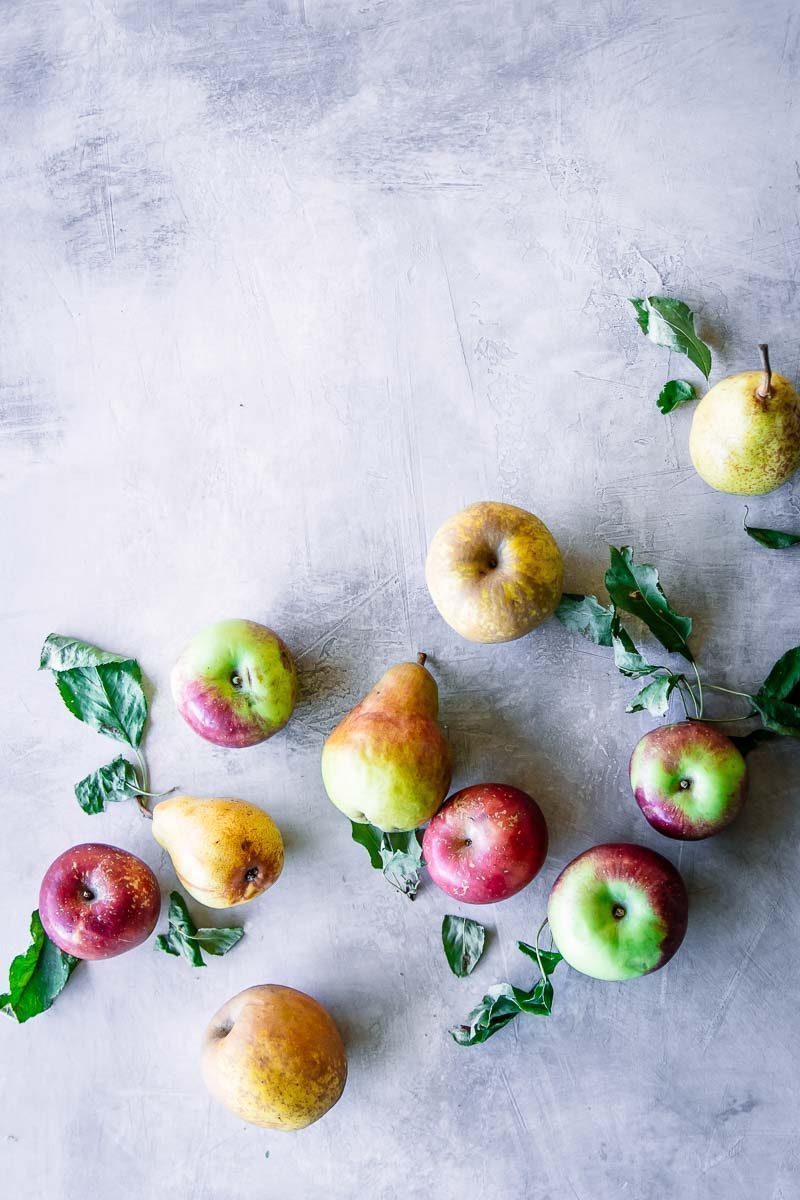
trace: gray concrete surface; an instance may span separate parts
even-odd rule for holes
[[[262,802],[287,835],[288,867],[274,892],[241,912],[248,934],[238,949],[201,972],[145,949],[80,971],[52,1012],[22,1027],[2,1022],[2,1189],[13,1198],[395,1200],[406,1195],[539,1200],[791,1199],[800,1193],[798,999],[798,746],[758,751],[749,806],[733,830],[706,845],[665,846],[692,888],[691,926],[683,951],[664,972],[630,985],[606,985],[563,972],[551,1021],[522,1020],[481,1049],[458,1049],[445,1032],[493,981],[530,978],[514,940],[532,937],[559,866],[593,842],[623,837],[666,848],[640,817],[625,782],[628,752],[651,721],[623,713],[631,689],[605,653],[552,623],[508,647],[468,646],[437,618],[423,584],[425,545],[442,518],[479,497],[516,501],[541,515],[563,545],[571,591],[600,587],[609,543],[630,543],[659,566],[673,600],[696,618],[698,656],[710,678],[750,687],[798,636],[797,555],[770,555],[743,536],[741,500],[711,493],[693,473],[686,448],[691,411],[661,417],[654,399],[668,374],[699,377],[640,336],[625,297],[662,291],[691,301],[715,353],[714,377],[754,365],[754,343],[769,339],[776,367],[797,379],[799,15],[791,2],[494,3],[489,0],[196,0],[4,0],[0,35],[2,352],[3,637],[0,733],[4,745],[1,964],[22,948],[43,870],[64,847],[103,839],[140,852],[172,887],[170,867],[130,804],[89,820],[71,797],[73,781],[112,756],[114,747],[69,717],[36,661],[42,637],[56,629],[137,655],[156,692],[147,744],[155,785]],[[508,779],[538,796],[551,826],[551,854],[539,879],[515,900],[479,913],[491,930],[490,950],[471,981],[450,976],[439,945],[440,916],[455,907],[429,885],[413,906],[385,886],[322,791],[318,761],[323,736],[387,665],[423,647],[432,657],[457,758],[457,782]],[[263,980],[299,985],[329,1005],[348,1039],[352,1077],[340,1106],[307,1133],[282,1136],[247,1127],[208,1100],[198,1076],[198,1037],[219,1002]],[[231,614],[263,619],[284,633],[303,667],[303,701],[286,733],[254,751],[226,752],[202,743],[181,723],[168,694],[168,668],[185,640],[208,621]],[[750,505],[756,524],[800,525],[800,484]]]

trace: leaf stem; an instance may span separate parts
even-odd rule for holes
[[[724,687],[707,682],[706,683],[706,687],[712,690],[729,694],[740,696],[749,699],[751,698],[749,693],[745,693],[737,690]]]
[[[694,670],[697,681],[699,700],[699,706],[698,719],[702,718],[704,707],[702,682],[699,671],[695,662],[692,660],[691,664]]]
[[[539,944],[541,935],[545,927],[550,925],[546,916],[537,931],[534,948],[536,952],[537,965],[538,964],[542,979],[546,980],[547,976],[542,961],[540,948]]]
[[[683,685],[679,685],[677,689],[687,720],[691,720],[685,698]],[[693,694],[692,696],[693,702],[694,700]]]
[[[152,815],[149,810],[147,802],[147,796],[153,795],[147,791],[149,780],[149,775],[147,765],[143,755],[137,746],[131,747],[139,765],[141,788],[137,794],[136,799],[142,815],[146,818],[152,820]]]

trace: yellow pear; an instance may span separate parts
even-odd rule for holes
[[[212,908],[224,908],[253,899],[271,886],[281,873],[284,860],[284,845],[279,829],[266,812],[254,805],[238,799],[178,796],[161,801],[153,810],[153,833],[157,841],[169,854],[179,880],[188,893],[205,906]]]
[[[205,1032],[202,1056],[202,1074],[211,1094],[241,1119],[269,1129],[290,1131],[304,1128],[322,1117],[340,1098],[347,1078],[347,1058],[341,1037],[329,1013],[315,999],[293,988],[276,985],[263,985],[247,988],[218,1009]]]
[[[787,481],[800,466],[800,398],[788,379],[771,371],[767,345],[759,346],[763,370],[744,372],[725,378],[710,389],[697,406],[691,427],[689,449],[694,466],[704,481],[717,490],[731,494],[758,495],[771,492]]]
[[[429,819],[444,801],[451,779],[452,765],[450,749],[438,721],[438,688],[425,666],[426,655],[420,653],[417,663],[405,662],[390,668],[361,702],[340,722],[323,747],[322,770],[324,784],[331,802],[353,821],[370,823],[387,832],[411,831]]]

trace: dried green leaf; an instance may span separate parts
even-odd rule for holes
[[[120,801],[137,794],[139,790],[139,782],[133,765],[122,756],[118,756],[110,763],[100,768],[83,779],[75,786],[75,795],[82,809],[88,814],[95,814],[105,811],[107,803]]]
[[[679,674],[666,674],[657,677],[640,690],[632,699],[626,707],[626,712],[646,711],[656,717],[664,716],[668,710],[670,697],[674,689],[685,677]]]
[[[483,954],[485,942],[485,928],[478,922],[466,917],[446,914],[442,923],[442,941],[447,960],[453,974],[460,977],[465,977],[471,974]]]
[[[566,628],[585,637],[596,644],[609,647],[612,643],[612,622],[614,614],[613,606],[606,608],[600,604],[596,597],[576,594],[564,594],[556,611],[556,616]]]
[[[686,355],[708,379],[712,362],[710,349],[699,337],[694,327],[694,313],[683,301],[668,297],[651,296],[645,299],[632,297],[631,302],[637,314],[637,323],[648,338],[656,344]]]
[[[618,549],[612,546],[610,550],[611,564],[605,575],[605,586],[617,610],[627,612],[640,619],[667,650],[681,655],[692,663],[694,658],[687,642],[692,630],[692,620],[672,609],[662,589],[656,568],[647,564],[636,565],[633,561],[633,550],[626,545]]]
[[[158,935],[155,940],[155,948],[171,955],[184,957],[195,967],[205,967],[202,951],[219,956],[226,954],[244,935],[243,927],[197,928],[189,913],[186,903],[180,894],[174,891],[170,895],[167,933]]]

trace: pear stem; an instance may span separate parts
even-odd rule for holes
[[[417,662],[419,665],[424,667],[427,660],[427,654],[424,652],[418,652],[417,657]]]
[[[772,396],[771,377],[772,375],[769,354],[768,345],[763,343],[758,346],[760,352],[763,375],[762,380],[756,392],[756,396],[759,400],[764,401],[768,400]]]

